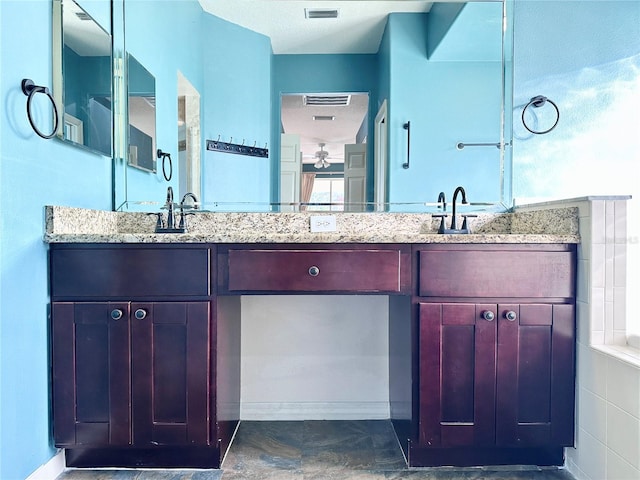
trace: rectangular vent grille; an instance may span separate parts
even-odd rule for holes
[[[335,120],[335,116],[321,115],[314,115],[313,118],[313,120],[318,121],[331,121]]]
[[[337,18],[339,13],[338,9],[305,9],[305,17],[308,19],[318,19]]]
[[[79,20],[84,21],[92,21],[92,19],[86,12],[82,11],[83,12],[75,12],[75,13]]]
[[[304,95],[304,105],[313,106],[345,106],[349,105],[350,101],[350,95]]]

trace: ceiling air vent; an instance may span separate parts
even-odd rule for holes
[[[75,12],[76,16],[80,19],[79,20],[85,21],[89,21],[93,19],[85,12],[83,11],[80,12]]]
[[[316,121],[331,121],[335,120],[335,116],[325,115],[313,115],[313,120]]]
[[[310,19],[318,19],[337,18],[339,13],[338,9],[319,9],[315,8],[313,9],[305,9],[305,18]]]
[[[303,101],[304,105],[311,106],[345,106],[349,105],[350,101],[350,95],[305,95]]]

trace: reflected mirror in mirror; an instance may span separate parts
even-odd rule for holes
[[[128,166],[151,172],[156,172],[156,99],[155,78],[136,59],[133,55],[127,54],[128,119],[129,123],[128,139]]]
[[[199,201],[202,197],[201,190],[201,156],[200,111],[200,93],[182,73],[178,72],[178,160],[179,194],[181,199],[190,191]]]
[[[64,140],[107,156],[112,156],[113,115],[112,110],[112,50],[111,35],[104,29],[82,8],[72,0],[54,0],[53,30],[54,34],[54,75],[53,90],[56,103],[63,106],[62,111],[63,118],[57,136]]]

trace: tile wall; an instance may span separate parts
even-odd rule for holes
[[[625,321],[625,293],[627,261],[626,200],[619,197],[592,197],[537,206],[522,207],[523,210],[554,207],[560,205],[579,207],[581,244],[578,249],[577,308],[577,415],[575,448],[566,448],[566,467],[579,480],[640,480],[640,352],[626,346]]]

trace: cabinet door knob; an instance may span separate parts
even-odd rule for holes
[[[113,320],[120,320],[123,316],[123,311],[120,309],[115,309],[110,312],[110,315]]]
[[[482,314],[482,318],[488,321],[493,321],[495,317],[495,314],[491,311],[483,311]]]
[[[309,275],[310,275],[315,277],[316,276],[320,273],[320,271],[319,267],[315,266],[311,266],[308,271]]]
[[[135,318],[139,320],[145,319],[147,315],[147,311],[143,309],[137,309],[134,313]]]
[[[510,321],[515,321],[517,317],[517,315],[515,311],[507,311],[505,314],[505,318]]]

